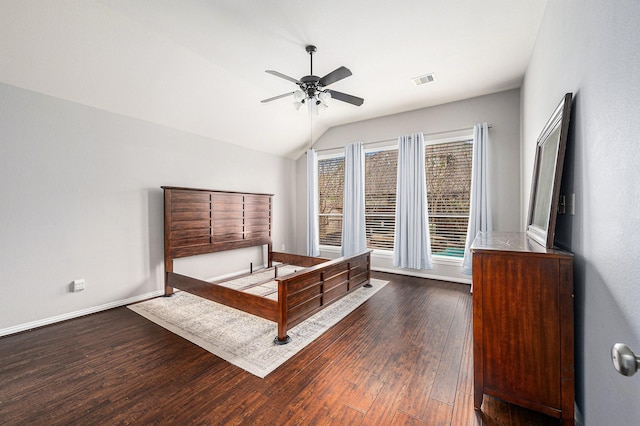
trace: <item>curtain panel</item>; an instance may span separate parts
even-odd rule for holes
[[[365,157],[363,145],[358,142],[345,146],[345,173],[343,207],[342,238],[341,251],[341,256],[348,256],[360,253],[367,250],[366,236],[365,213]]]
[[[316,257],[320,255],[319,244],[319,218],[318,195],[318,171],[317,154],[315,150],[311,149],[307,151],[307,239],[307,255]]]
[[[470,251],[470,247],[478,232],[489,232],[493,230],[490,198],[489,179],[488,134],[488,125],[486,122],[474,126],[473,150],[472,159],[472,173],[470,203],[470,211],[463,263],[462,269],[462,273],[471,275],[472,271],[472,254]]]
[[[398,137],[398,160],[396,206],[394,246],[394,256],[393,263],[395,267],[418,269],[432,269],[432,260],[428,220],[425,162],[425,150],[423,133],[413,133],[415,134]]]

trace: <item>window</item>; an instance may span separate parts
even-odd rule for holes
[[[473,145],[468,141],[451,142],[427,145],[425,151],[427,192],[430,234],[432,254],[463,258],[469,215],[471,182],[472,150]]]
[[[469,203],[471,183],[472,145],[469,140],[457,138],[453,141],[439,142],[428,142],[425,148],[425,161],[430,234],[432,253],[437,255],[463,258],[469,214]],[[397,166],[398,151],[396,146],[366,150],[365,155],[365,211],[367,246],[371,249],[392,251],[394,243]],[[321,245],[339,247],[341,243],[344,172],[344,155],[318,159],[319,211],[319,232]]]
[[[344,156],[318,160],[319,227],[319,239],[320,245],[335,246],[341,247],[342,217],[344,182]]]
[[[365,153],[365,214],[367,245],[369,249],[393,250],[394,242],[397,169],[398,149],[379,150]]]

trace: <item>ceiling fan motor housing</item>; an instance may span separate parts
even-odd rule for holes
[[[313,98],[320,90],[321,86],[319,84],[320,77],[311,75],[300,78],[301,85],[300,83],[299,87],[306,93],[309,98]]]

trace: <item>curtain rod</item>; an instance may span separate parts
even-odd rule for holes
[[[438,135],[443,134],[459,132],[464,131],[472,131],[475,127],[468,127],[464,128],[442,131],[429,133],[424,133],[425,137]],[[388,142],[396,142],[398,138],[392,138],[394,139],[389,139],[374,141],[363,143],[364,147],[377,144]],[[333,148],[317,149],[314,151],[318,152],[331,151],[341,149],[345,147],[335,147]],[[488,128],[492,128],[492,124],[488,124]]]

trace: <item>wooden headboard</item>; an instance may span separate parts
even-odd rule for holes
[[[165,273],[173,271],[173,259],[240,248],[264,245],[268,245],[268,262],[270,267],[272,260],[272,194],[246,193],[189,188],[162,186],[164,193],[164,227]],[[169,293],[165,283],[165,294],[172,294],[172,288]]]

